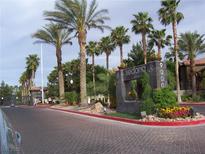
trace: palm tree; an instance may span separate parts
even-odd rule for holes
[[[106,16],[108,12],[106,9],[98,10],[97,11],[98,5],[95,0],[91,1],[89,8],[86,0],[60,0],[56,2],[56,11],[46,12],[43,14],[45,15],[47,20],[49,20],[57,22],[68,28],[70,30],[74,31],[76,34],[80,48],[80,91],[81,105],[83,106],[87,106],[87,102],[86,81],[86,45],[87,31],[91,29],[91,28],[95,28],[101,30],[102,32],[105,28],[109,28],[111,27],[105,25],[105,21],[110,19],[108,18],[110,17]]]
[[[87,55],[90,56],[91,56],[92,60],[92,68],[93,82],[93,86],[94,96],[96,96],[96,92],[95,79],[95,54],[97,57],[100,53],[99,52],[98,43],[93,41],[90,41],[86,47]]]
[[[55,46],[56,50],[57,66],[58,72],[59,90],[59,95],[62,100],[64,97],[64,93],[65,89],[64,84],[64,78],[62,64],[62,51],[61,49],[63,45],[68,44],[72,44],[70,40],[71,40],[70,33],[68,30],[62,29],[62,27],[60,25],[51,23],[51,24],[46,25],[43,29],[39,30],[34,34],[33,35],[34,39],[35,38],[39,40],[36,42],[40,42],[50,44],[54,46]]]
[[[139,34],[139,32],[142,36],[142,40],[144,55],[144,64],[148,63],[147,62],[147,55],[146,57],[147,51],[146,34],[150,32],[150,31],[153,27],[151,23],[152,22],[152,18],[150,17],[149,16],[147,12],[138,12],[140,13],[136,14],[133,15],[135,19],[131,20],[131,24],[133,25],[132,30],[132,31],[136,33],[134,34]]]
[[[123,44],[128,44],[130,41],[130,36],[126,34],[128,31],[129,30],[122,26],[118,26],[120,27],[116,27],[113,31],[112,29],[111,36],[111,38],[113,42],[114,42],[116,46],[119,46],[120,50],[120,64],[124,63],[123,62]]]
[[[180,102],[181,102],[180,90],[179,73],[178,55],[178,51],[177,36],[177,25],[184,17],[182,13],[181,12],[177,12],[177,8],[180,2],[180,0],[162,0],[161,3],[162,8],[158,11],[159,17],[161,23],[166,26],[167,25],[172,24],[173,35],[174,43],[175,59],[175,63],[176,67],[175,67],[177,88],[177,101]]]
[[[148,44],[151,46],[152,46],[156,45],[158,49],[158,53],[157,55],[159,62],[161,59],[161,48],[164,48],[166,44],[167,45],[168,45],[172,44],[170,43],[172,36],[168,35],[167,37],[166,34],[166,29],[161,29],[163,30],[156,30],[150,31],[152,32],[148,35],[149,39],[150,39]]]
[[[19,82],[21,84],[22,88],[21,93],[22,91],[22,96],[28,96],[29,94],[29,92],[30,88],[29,90],[30,84],[30,72],[29,74],[28,70],[27,70],[23,72],[20,77]]]
[[[38,68],[40,59],[39,59],[38,55],[34,54],[32,55],[28,55],[30,56],[26,57],[26,63],[28,72],[30,72],[31,73],[30,78],[30,88],[35,85],[34,83],[35,75],[37,68]]]
[[[115,48],[115,45],[111,39],[111,38],[112,37],[109,36],[101,38],[100,43],[99,41],[99,46],[101,53],[105,53],[106,55],[106,66],[108,72],[109,69],[109,57],[111,53]]]
[[[190,60],[190,71],[192,82],[192,97],[194,98],[196,95],[196,77],[195,64],[195,60],[196,56],[200,54],[205,52],[205,40],[204,35],[201,35],[196,32],[192,33],[193,32],[187,32],[180,35],[180,38],[178,42],[179,46],[179,49],[187,55],[189,60]]]

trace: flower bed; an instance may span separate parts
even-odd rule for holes
[[[181,118],[192,117],[193,115],[193,109],[190,107],[186,106],[184,107],[168,107],[159,109],[158,114],[159,117],[163,118],[167,118],[172,119]]]

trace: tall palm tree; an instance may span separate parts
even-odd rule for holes
[[[151,23],[152,23],[152,19],[147,12],[138,12],[140,13],[136,14],[133,15],[135,19],[131,20],[131,24],[133,25],[132,30],[136,34],[141,34],[142,36],[142,40],[144,55],[144,64],[148,63],[147,62],[147,47],[146,38],[146,34],[150,32],[150,31],[153,27]]]
[[[62,51],[61,49],[63,45],[68,44],[72,44],[70,40],[71,40],[70,33],[68,30],[62,29],[62,27],[60,25],[51,23],[51,24],[46,25],[44,28],[39,30],[34,34],[33,35],[34,39],[35,38],[39,40],[36,42],[40,42],[50,44],[54,46],[55,46],[56,50],[57,66],[58,72],[59,90],[59,95],[62,100],[64,97],[65,88],[64,85],[64,78],[62,64]]]
[[[30,88],[29,90],[30,80],[30,74],[27,69],[26,71],[24,71],[21,75],[19,79],[19,83],[21,84],[22,88],[21,93],[22,91],[22,96],[28,96],[29,94],[29,92]]]
[[[167,35],[166,37],[166,29],[161,29],[163,30],[156,30],[150,31],[152,32],[148,35],[149,39],[149,43],[147,43],[151,46],[152,46],[156,45],[158,49],[158,53],[157,55],[159,62],[161,59],[161,49],[165,47],[165,45],[171,45],[171,41],[170,43],[172,37],[171,35]]]
[[[174,46],[176,66],[175,68],[177,85],[176,84],[177,90],[177,101],[180,102],[181,102],[180,89],[179,75],[178,52],[177,35],[177,25],[184,17],[182,13],[181,12],[177,12],[177,8],[180,2],[180,0],[162,0],[161,3],[161,7],[158,12],[160,21],[162,24],[166,26],[167,25],[172,24],[173,36],[174,42]]]
[[[122,26],[118,26],[120,27],[116,27],[113,31],[112,29],[111,36],[111,38],[113,42],[114,42],[116,46],[119,46],[120,50],[120,64],[124,63],[123,62],[123,44],[128,44],[130,41],[130,36],[126,34],[128,31],[129,30]]]
[[[205,52],[205,40],[204,35],[201,35],[196,32],[192,33],[193,32],[188,32],[181,34],[178,42],[180,51],[184,52],[187,55],[190,62],[190,71],[192,82],[192,97],[195,97],[196,95],[196,77],[195,64],[195,60],[196,56],[200,54]]]
[[[111,38],[112,37],[109,36],[101,38],[100,43],[99,41],[99,46],[101,53],[105,53],[106,57],[106,66],[108,72],[109,69],[109,57],[111,53],[115,48],[115,45],[111,39]]]
[[[92,68],[93,82],[93,86],[94,96],[96,96],[96,92],[95,79],[95,55],[98,56],[100,54],[98,46],[98,43],[93,41],[90,41],[86,47],[86,51],[88,56],[91,56],[92,60]]]
[[[39,59],[38,55],[34,54],[32,55],[28,55],[30,56],[26,57],[26,63],[28,72],[31,72],[30,79],[30,88],[35,85],[34,81],[35,77],[35,75],[37,68],[38,68],[40,59]]]
[[[91,29],[91,28],[95,28],[100,30],[102,31],[106,28],[110,28],[109,26],[105,25],[105,21],[110,19],[106,15],[108,14],[108,10],[104,9],[100,10],[97,10],[98,6],[96,2],[96,0],[92,0],[89,7],[86,0],[60,0],[56,2],[56,11],[46,12],[43,14],[45,15],[47,20],[51,20],[59,23],[63,25],[69,29],[75,32],[78,39],[78,41],[80,48],[80,91],[81,105],[83,106],[87,106],[87,102],[86,81],[86,48],[85,50],[86,45],[87,31]]]
[[[107,95],[108,99],[108,106],[110,106],[110,102],[109,91],[109,57],[111,53],[115,48],[115,45],[111,39],[111,37],[109,36],[105,37],[102,37],[99,43],[99,48],[101,53],[105,53],[106,57],[106,61],[107,77],[107,91],[108,97]]]

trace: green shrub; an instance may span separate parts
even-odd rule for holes
[[[157,108],[161,108],[170,107],[176,106],[177,104],[176,94],[171,90],[169,89],[171,88],[161,88],[163,89],[156,90],[154,91],[153,96],[153,100],[156,105]]]
[[[148,73],[144,72],[139,81],[140,81],[140,83],[142,86],[143,91],[142,94],[142,99],[144,100],[148,99],[152,97],[152,89],[150,85],[150,81]]]
[[[200,96],[201,95],[197,95],[193,97],[192,100],[192,101],[196,102],[200,102],[202,100]]]
[[[185,94],[181,96],[182,101],[186,102],[187,101],[191,101],[192,100],[192,96],[187,94]]]
[[[150,98],[149,98],[145,100],[140,104],[140,111],[146,111],[146,114],[149,115],[155,113],[155,105],[152,99]]]
[[[68,103],[73,104],[77,102],[79,97],[77,93],[74,91],[72,92],[66,92],[65,95],[65,99]]]

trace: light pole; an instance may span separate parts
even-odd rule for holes
[[[44,103],[44,78],[43,75],[44,77],[43,66],[43,55],[42,42],[41,44],[41,95],[43,105]]]

